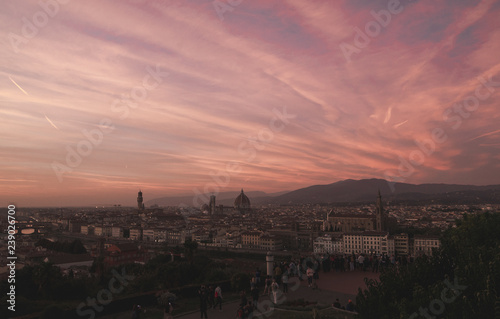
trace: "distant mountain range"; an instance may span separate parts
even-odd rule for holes
[[[270,205],[317,204],[348,203],[375,202],[379,191],[385,201],[395,201],[423,203],[458,204],[500,204],[500,185],[477,186],[471,185],[441,184],[422,184],[418,185],[405,183],[390,183],[382,179],[373,179],[353,180],[349,179],[326,185],[316,185],[287,192],[268,194],[264,192],[254,191],[245,193],[249,198],[252,205]],[[146,202],[147,207],[154,204],[161,206],[177,206],[182,204],[193,206],[193,195],[180,197],[165,197],[151,200]],[[222,192],[218,194],[216,200],[218,205],[232,206],[235,199],[240,192]],[[201,195],[198,202],[205,202]]]

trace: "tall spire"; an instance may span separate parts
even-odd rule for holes
[[[385,216],[382,201],[380,190],[379,188],[378,195],[376,206],[376,223],[377,223],[376,227],[377,231],[385,231]]]
[[[141,210],[144,208],[142,192],[143,191],[139,190],[137,200],[138,205],[138,209]]]

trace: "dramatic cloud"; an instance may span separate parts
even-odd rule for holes
[[[402,0],[298,1],[184,1],[164,0],[14,1],[0,0],[1,57],[0,82],[0,114],[4,120],[0,130],[2,206],[12,202],[19,206],[34,205],[133,204],[138,188],[142,189],[147,200],[155,197],[209,191],[247,190],[280,191],[352,178],[386,178],[413,183],[436,182],[471,184],[498,184],[500,173],[499,123],[500,73],[500,0],[430,2]]]

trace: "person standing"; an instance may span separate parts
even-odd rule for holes
[[[281,267],[278,264],[275,268],[274,273],[276,282],[280,282],[282,273]]]
[[[140,314],[142,313],[142,309],[140,305],[134,305],[133,308],[132,315],[132,319],[140,319]]]
[[[285,295],[288,291],[288,285],[289,279],[288,270],[284,272],[282,276],[283,293],[285,293]]]
[[[164,309],[164,319],[173,319],[173,314],[172,316],[173,310],[173,306],[169,301],[168,303]]]
[[[260,286],[261,280],[261,274],[260,269],[257,269],[255,275],[256,285],[257,287]]]
[[[256,278],[254,277],[252,277],[250,281],[250,286],[252,290],[255,286],[256,288]]]
[[[372,268],[372,272],[377,272],[378,274],[379,268],[380,258],[377,256],[375,256],[373,260]]]
[[[292,259],[292,261],[290,261],[289,267],[290,271],[289,276],[292,277],[296,275],[297,275],[297,268],[295,264]]]
[[[332,303],[332,307],[340,309],[341,307],[341,305],[338,298],[337,298],[333,304]]]
[[[273,281],[271,285],[271,289],[273,296],[273,300],[274,304],[277,304],[277,295],[279,290],[279,286],[275,279],[273,279]]]
[[[222,293],[220,285],[217,285],[217,286],[214,293],[215,301],[214,310],[219,304],[219,311],[222,311]]]
[[[358,257],[357,261],[358,265],[358,267],[360,270],[363,269],[364,265],[364,257],[361,253]]]
[[[215,302],[214,291],[214,287],[211,285],[209,285],[207,289],[208,301],[208,309],[210,309],[214,307]]]
[[[199,297],[200,301],[200,318],[208,318],[207,313],[208,293],[206,288],[205,285],[202,285],[198,292]]]
[[[353,312],[355,309],[355,307],[353,303],[352,304],[352,299],[351,301],[349,298],[348,303],[346,306],[346,310],[349,311]]]
[[[269,276],[267,276],[265,280],[264,294],[268,293],[267,294],[269,297],[271,290],[271,286],[272,282],[271,281],[271,277]]]
[[[308,287],[311,287],[312,285],[314,273],[314,270],[310,267],[308,267],[306,273],[308,281]]]
[[[254,306],[255,305],[257,305],[259,297],[259,289],[260,288],[256,287],[255,288],[251,290],[251,294]]]
[[[247,301],[246,292],[244,289],[240,294],[241,299],[240,304],[240,306],[244,307],[245,305],[246,307]]]

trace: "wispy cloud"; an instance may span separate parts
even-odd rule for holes
[[[8,76],[12,83],[18,87],[24,94],[29,96],[29,94],[18,84],[16,84],[18,83],[14,81],[11,76]]]
[[[46,119],[51,125],[52,126],[56,129],[59,130],[59,128],[46,116],[48,115],[44,115]]]
[[[498,1],[428,3],[420,0],[407,6],[351,63],[347,64],[339,47],[340,42],[354,40],[353,27],[363,28],[374,18],[370,12],[387,9],[387,1],[284,1],[278,6],[266,1],[244,1],[222,21],[207,1],[163,2],[161,6],[151,6],[155,1],[104,1],[90,0],[83,3],[75,1],[69,3],[16,54],[8,40],[1,41],[3,75],[0,79],[0,113],[4,122],[1,128],[2,178],[0,184],[9,198],[34,204],[109,202],[133,203],[139,184],[148,198],[188,192],[212,181],[211,174],[223,171],[229,161],[239,162],[243,169],[240,174],[232,176],[226,189],[277,191],[348,178],[381,177],[386,169],[397,169],[399,156],[407,156],[418,147],[416,142],[430,139],[435,128],[442,128],[448,137],[407,182],[443,182],[492,184],[500,169],[494,161],[499,151],[493,140],[499,118],[497,108],[500,89],[496,89],[456,131],[443,118],[444,111],[474,92],[479,76],[498,76],[500,69],[500,29]],[[67,172],[65,182],[60,185],[50,165],[55,161],[65,163],[69,147],[75,151],[87,132],[102,128],[102,119],[110,120],[115,127],[80,165]],[[121,118],[112,105],[116,99],[124,99],[143,80],[145,67],[157,65],[169,75],[158,88],[148,91],[147,99],[130,108],[127,118]],[[0,26],[7,40],[8,32],[22,35],[24,16],[28,19],[41,8],[36,2],[6,2],[0,16]],[[296,117],[281,131],[275,132],[268,144],[259,142],[259,133],[270,125],[274,109],[285,108]],[[251,161],[238,147],[246,141],[247,152],[256,151],[255,159]],[[466,163],[475,153],[483,167]],[[489,137],[479,145],[465,142]],[[488,169],[492,174],[478,174]]]
[[[467,141],[472,141],[480,138],[492,135],[500,133],[500,130],[496,130],[494,131],[490,131],[492,132],[485,133],[476,137],[472,138],[469,140]]]

